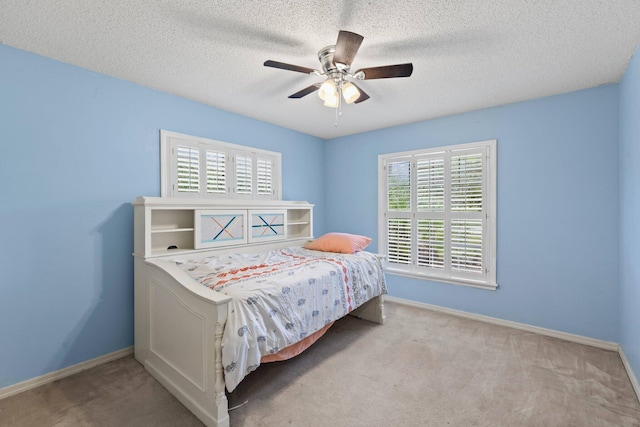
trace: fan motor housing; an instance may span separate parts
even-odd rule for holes
[[[337,71],[337,68],[333,62],[333,59],[335,51],[335,45],[331,45],[325,47],[318,52],[318,58],[322,66],[324,72],[329,75],[333,72]]]

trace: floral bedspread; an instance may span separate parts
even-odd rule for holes
[[[386,293],[386,285],[380,261],[374,254],[364,251],[352,255],[322,252],[296,247],[291,247],[258,254],[229,254],[187,261],[176,261],[177,265],[205,286],[232,297],[222,341],[222,362],[225,374],[225,383],[229,392],[233,391],[243,378],[258,367],[262,356],[275,353],[313,333],[330,323],[342,317],[375,296]]]

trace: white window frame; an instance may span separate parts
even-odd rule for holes
[[[411,229],[411,252],[409,264],[389,262],[386,258],[384,262],[386,272],[392,274],[493,290],[497,289],[496,272],[496,240],[497,140],[485,141],[378,155],[378,220],[379,252],[388,257],[388,217],[410,219]],[[426,268],[417,265],[418,239],[416,231],[419,219],[438,218],[438,215],[418,211],[416,207],[416,160],[432,157],[445,157],[444,177],[444,212],[439,215],[445,222],[444,238],[445,244],[445,266],[441,269]],[[451,211],[451,172],[450,161],[452,153],[483,152],[482,202],[482,213],[466,212],[460,213]],[[482,272],[470,274],[457,271],[451,268],[451,219],[474,219],[482,222]],[[400,212],[388,210],[387,164],[400,161],[410,161],[410,210]]]
[[[168,131],[160,130],[161,162],[161,197],[168,197],[207,198],[214,199],[246,199],[281,200],[281,153],[189,135]],[[177,166],[177,146],[193,148],[198,150],[200,175],[199,184],[199,190],[191,192],[178,191]],[[224,153],[225,157],[225,164],[226,186],[224,193],[211,193],[206,191],[206,150]],[[251,194],[238,194],[236,182],[236,160],[237,156],[248,157],[252,160],[252,173]],[[258,192],[258,166],[259,160],[271,161],[272,165],[271,186],[271,193]],[[265,188],[265,183],[262,179],[260,188]]]

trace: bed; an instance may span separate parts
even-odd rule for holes
[[[231,202],[214,204],[162,198],[138,198],[134,204],[135,312],[135,357],[148,371],[202,421],[209,426],[229,426],[226,390],[231,393],[239,383],[262,363],[291,357],[316,340],[336,320],[348,314],[382,324],[385,320],[383,300],[386,286],[379,256],[368,252],[340,253],[303,248],[310,239],[311,227],[299,233],[300,213],[312,223],[312,206],[293,202]],[[263,240],[247,238],[215,246],[195,249],[200,236],[198,216],[215,210],[216,214],[244,213],[250,218],[253,212],[282,212],[282,236]],[[168,245],[162,252],[157,247]]]

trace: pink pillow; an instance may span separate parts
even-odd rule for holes
[[[371,241],[370,237],[345,233],[340,233],[334,232],[332,233],[328,233],[304,245],[304,248],[326,252],[330,252],[350,254],[361,251],[368,246]]]

